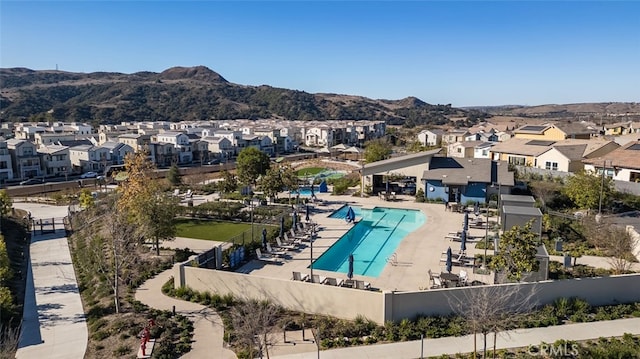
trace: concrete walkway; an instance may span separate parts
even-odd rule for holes
[[[309,352],[279,355],[275,352],[284,353],[283,346],[294,348],[298,345],[280,343],[270,350],[270,358],[287,359],[314,359],[318,357],[325,359],[354,358],[363,358],[370,359],[381,358],[409,359],[420,358],[422,352],[424,357],[437,356],[445,354],[451,355],[473,352],[473,335],[458,337],[450,337],[434,339],[425,339],[423,344],[420,340],[388,344],[368,345],[346,348],[321,351],[319,356],[315,348],[315,344],[302,344],[309,349]],[[600,337],[614,337],[621,336],[625,333],[640,334],[640,318],[633,318],[589,323],[570,324],[543,328],[521,329],[500,333],[497,339],[497,349],[520,348],[530,346],[539,346],[542,342],[552,343],[559,339],[576,340],[596,339]],[[477,350],[481,353],[483,345],[482,336],[477,335]],[[493,334],[487,338],[487,349],[493,349]],[[570,354],[572,347],[566,347]],[[311,337],[309,332],[307,338]],[[288,335],[289,340],[293,338]]]
[[[188,359],[211,358],[232,359],[237,358],[234,352],[225,348],[223,340],[224,328],[221,317],[212,309],[199,304],[176,299],[164,295],[161,290],[163,284],[167,282],[172,275],[172,269],[161,273],[145,282],[135,293],[135,298],[141,302],[151,307],[162,310],[172,310],[175,305],[176,313],[187,316],[194,324],[194,332],[192,350],[182,357]],[[204,241],[185,238],[181,238],[176,241],[166,241],[160,246],[181,248],[188,247],[196,252],[211,248],[217,243],[210,241]]]
[[[23,209],[30,212],[35,220],[57,218],[56,228],[61,228],[54,233],[33,236],[30,248],[30,262],[27,278],[21,337],[16,358],[62,358],[66,359],[83,358],[87,347],[88,333],[82,304],[69,249],[61,218],[67,215],[67,207],[52,206],[33,203],[14,203],[15,208]]]

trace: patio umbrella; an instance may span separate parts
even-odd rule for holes
[[[345,218],[347,221],[348,222],[353,222],[355,219],[355,215],[354,211],[352,207],[349,207],[346,215]]]
[[[478,216],[480,211],[479,204],[479,203],[477,200],[476,203],[474,205],[474,212],[475,216]]]
[[[267,232],[266,228],[263,228],[262,235],[262,246],[266,251],[267,241]]]
[[[312,181],[310,190],[311,192],[311,196],[312,198],[315,197],[314,185]]]
[[[280,226],[279,238],[282,239],[284,238],[284,227],[285,221],[284,217],[285,216],[281,217]],[[294,229],[295,227],[295,222],[294,224]]]
[[[295,230],[297,223],[297,212],[295,211],[293,212],[292,223],[292,228],[294,228]]]
[[[389,180],[387,177],[386,184],[386,193],[389,194]]]
[[[348,260],[348,265],[349,263],[347,277],[348,279],[352,279],[353,278],[354,264],[354,258],[353,254],[350,254]]]
[[[306,205],[306,214],[305,219],[308,223],[310,220],[310,210],[309,205]]]
[[[463,231],[467,231],[469,228],[469,217],[468,212],[465,211],[464,216],[463,227]]]
[[[450,273],[452,269],[452,252],[451,247],[448,247],[446,255],[447,255],[446,260],[446,271]]]
[[[466,250],[467,232],[468,231],[463,230],[461,233],[461,252],[465,252]]]

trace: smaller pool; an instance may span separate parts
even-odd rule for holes
[[[298,194],[303,197],[311,197],[311,188],[309,187],[303,187],[301,188],[297,189],[299,190],[290,191],[291,194],[294,195]],[[314,189],[314,194],[318,195],[318,189],[316,186]]]

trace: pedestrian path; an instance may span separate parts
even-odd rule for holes
[[[192,350],[182,357],[186,359],[214,358],[225,359],[235,359],[237,358],[234,352],[225,348],[223,340],[224,330],[222,320],[219,316],[213,309],[199,304],[176,299],[167,296],[162,293],[162,285],[168,281],[172,275],[172,270],[170,269],[159,274],[148,280],[136,290],[135,299],[153,308],[164,310],[171,310],[175,307],[176,313],[187,316],[194,324],[194,333],[192,346]]]
[[[618,320],[571,324],[542,328],[520,329],[503,332],[498,335],[496,349],[519,348],[525,348],[531,345],[538,348],[542,342],[551,344],[560,339],[579,341],[604,337],[617,337],[627,333],[640,335],[640,318],[631,318]],[[451,337],[402,342],[387,344],[369,345],[320,351],[320,357],[324,359],[358,358],[375,359],[379,358],[410,359],[423,357],[438,356],[445,354],[451,355],[474,352],[473,334],[459,337]],[[270,350],[270,358],[285,359],[316,359],[318,355],[315,349],[315,345],[305,345],[310,351],[286,354],[287,348],[293,350],[298,346],[291,343],[279,343]],[[482,351],[483,346],[482,335],[477,335],[477,350]],[[493,348],[493,334],[487,338],[487,349]],[[553,350],[565,350],[569,351],[573,348],[567,347]]]
[[[21,337],[16,358],[50,358],[79,359],[83,358],[86,350],[88,334],[83,308],[67,241],[64,229],[61,227],[53,233],[32,236],[30,250],[30,263],[27,275],[27,280]],[[34,220],[42,219],[61,218],[67,214],[67,207],[52,206],[33,203],[15,203],[14,207],[30,211]]]

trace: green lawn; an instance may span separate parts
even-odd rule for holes
[[[299,176],[310,176],[315,175],[326,170],[325,168],[315,167],[307,167],[309,168],[305,168],[297,170],[296,174]]]
[[[222,241],[229,241],[233,238],[251,229],[251,224],[245,223],[223,222],[207,220],[178,219],[176,223],[177,230],[176,237],[182,237],[209,240]],[[254,224],[254,240],[260,240],[262,230],[265,225]]]

